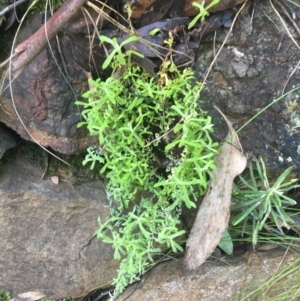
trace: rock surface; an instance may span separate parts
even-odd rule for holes
[[[94,52],[91,58],[90,42],[80,30],[74,21],[69,26],[71,31],[67,30],[68,26],[53,39],[49,44],[25,69],[12,83],[13,98],[6,78],[4,85],[5,89],[0,96],[0,103],[2,108],[0,112],[0,121],[15,130],[26,140],[34,140],[45,146],[49,146],[60,153],[71,154],[85,151],[87,147],[93,144],[96,139],[90,137],[86,129],[82,128],[78,129],[77,124],[81,119],[80,110],[75,104],[76,100],[80,99],[82,94],[88,90],[87,72],[102,74],[99,70],[105,55],[96,44],[93,48]],[[26,40],[44,24],[44,15],[36,15],[30,23],[25,25],[20,33],[19,42]],[[82,20],[82,16],[78,16],[77,22],[85,29]],[[18,113],[15,112],[15,107]]]
[[[217,105],[231,120],[236,130],[242,126],[253,116],[277,98],[282,97],[255,119],[238,133],[242,145],[249,159],[262,155],[268,167],[276,170],[284,169],[288,166],[294,166],[296,171],[300,171],[300,110],[299,89],[288,95],[282,95],[299,85],[300,71],[298,64],[300,57],[299,49],[290,38],[277,14],[271,6],[269,1],[258,1],[254,8],[249,1],[238,17],[231,33],[224,28],[206,37],[198,51],[198,72],[202,79],[225,38],[229,34],[228,40],[217,59],[209,76],[208,81],[201,97],[205,102],[205,107],[214,118],[216,137],[226,137],[226,126],[212,106]],[[300,39],[290,20],[286,17],[281,8],[276,6],[281,16],[287,24],[288,28],[298,44]],[[300,21],[297,17],[294,22],[300,26]]]
[[[140,283],[132,284],[116,301],[204,301],[229,300],[233,301],[248,300],[243,298],[249,293],[253,292],[255,288],[261,285],[276,272],[279,267],[283,268],[291,264],[300,258],[298,254],[291,252],[285,254],[285,250],[275,250],[271,251],[254,253],[250,252],[243,256],[227,257],[220,260],[209,260],[194,272],[188,272],[183,269],[183,259],[172,260],[158,265],[145,275]],[[292,279],[292,274],[290,274],[290,285],[297,284],[297,278]],[[267,294],[271,295],[272,289]],[[278,287],[279,283],[274,286]],[[286,289],[282,286],[282,290]]]
[[[48,178],[40,180],[44,171],[36,167],[21,156],[15,161],[1,168],[0,183],[0,243],[0,287],[16,295],[25,291],[40,290],[49,298],[58,298],[83,295],[96,286],[109,282],[115,275],[118,265],[113,259],[112,249],[97,240],[90,240],[97,227],[97,217],[106,218],[108,211],[104,190],[100,182],[86,183],[73,187],[71,182],[61,182],[57,186]],[[267,0],[256,2],[252,20],[253,7],[249,3],[239,16],[227,43],[220,54],[201,97],[205,102],[206,109],[213,115],[216,126],[215,134],[220,137],[223,131],[225,136],[227,129],[211,105],[216,104],[231,120],[237,129],[275,98],[299,84],[300,69],[295,69],[300,58],[299,51],[287,35],[283,26]],[[87,87],[84,70],[86,62],[80,62],[81,54],[73,51],[80,48],[82,41],[71,33],[62,33],[59,38],[71,52],[64,53],[64,58],[71,58],[71,62],[66,64],[68,79],[72,84],[72,90],[52,60],[49,48],[43,51],[36,60],[14,83],[15,102],[22,119],[33,137],[43,144],[63,153],[74,153],[83,150],[92,143],[84,130],[75,128],[80,116],[73,102]],[[163,263],[152,270],[146,281],[131,287],[119,300],[123,301],[130,294],[128,300],[190,300],[228,300],[247,286],[247,279],[259,280],[258,275],[265,277],[277,268],[284,253],[277,251],[261,253],[250,262],[242,257],[227,258],[234,267],[218,262],[207,262],[195,272],[183,272],[181,260]],[[293,164],[296,170],[300,171],[300,120],[299,91],[284,97],[255,119],[239,133],[241,143],[249,158],[263,156],[272,169],[282,169]],[[30,138],[15,115],[10,98],[10,94],[7,89],[1,101],[0,119],[17,131],[26,139]],[[214,56],[214,34],[203,39],[199,53],[199,75],[203,76]],[[215,42],[218,50],[229,29],[223,29],[217,32]],[[284,261],[293,263],[295,256],[290,252]],[[38,72],[40,65],[44,66],[45,73]],[[59,59],[58,51],[53,44],[54,52]],[[69,43],[73,42],[79,46],[72,48]],[[293,27],[288,23],[289,29],[295,34]]]
[[[17,138],[15,133],[12,133],[12,131],[2,124],[0,124],[0,160],[6,151],[7,150],[13,147],[17,144]]]
[[[118,263],[113,260],[113,252],[111,248],[97,239],[91,239],[98,228],[97,219],[99,215],[103,221],[109,213],[105,191],[100,181],[87,182],[75,187],[69,182],[61,181],[57,186],[47,177],[41,181],[43,170],[30,162],[28,157],[18,154],[16,160],[1,167],[0,182],[0,247],[1,251],[0,262],[0,288],[9,291],[15,296],[20,293],[37,290],[45,294],[47,298],[62,298],[68,296],[83,296],[92,289],[101,285],[109,286],[109,282],[115,277]]]

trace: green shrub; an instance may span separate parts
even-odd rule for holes
[[[138,279],[154,260],[154,255],[168,248],[174,251],[183,251],[180,242],[185,231],[180,228],[181,207],[184,203],[188,208],[195,207],[195,201],[206,192],[210,173],[214,168],[214,157],[216,153],[217,144],[212,142],[210,135],[213,130],[211,119],[200,107],[201,103],[197,96],[202,84],[194,81],[194,72],[188,68],[180,72],[171,60],[164,62],[156,78],[149,76],[147,72],[131,61],[131,52],[122,53],[121,48],[115,41],[101,37],[102,41],[108,42],[114,46],[114,55],[109,57],[113,71],[112,76],[105,80],[88,80],[92,89],[83,95],[87,102],[77,101],[77,104],[83,107],[82,115],[85,119],[78,126],[87,126],[91,135],[99,136],[99,144],[89,148],[84,164],[91,164],[91,169],[95,168],[97,163],[101,163],[100,173],[105,173],[108,180],[106,188],[111,205],[111,217],[103,223],[99,218],[100,229],[95,234],[109,244],[113,244],[115,259],[121,260],[118,276],[113,282],[116,286],[115,296],[119,294],[130,283]],[[104,61],[104,66],[109,64]]]
[[[0,301],[7,301],[11,299],[12,298],[10,294],[9,293],[5,293],[1,288],[0,291]]]
[[[293,168],[291,167],[285,170],[277,179],[274,184],[269,183],[264,162],[261,157],[256,163],[256,172],[251,163],[249,170],[249,179],[239,176],[240,181],[238,185],[234,185],[233,192],[233,197],[237,202],[231,207],[231,211],[235,213],[232,219],[233,227],[243,222],[244,224],[243,228],[246,228],[246,224],[250,222],[252,225],[252,241],[253,245],[257,244],[258,233],[264,229],[268,229],[267,221],[271,221],[276,226],[278,231],[283,234],[282,227],[289,229],[294,223],[288,212],[291,211],[293,205],[296,205],[296,201],[286,195],[289,191],[298,187],[298,179],[287,179]]]

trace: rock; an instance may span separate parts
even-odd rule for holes
[[[115,277],[118,264],[113,258],[113,252],[109,245],[105,244],[97,238],[93,239],[93,235],[98,228],[97,219],[105,220],[109,213],[108,203],[103,185],[100,181],[87,181],[80,185],[73,186],[70,181],[60,181],[58,185],[51,182],[50,175],[41,180],[44,170],[34,164],[21,152],[14,161],[1,167],[0,182],[0,247],[1,251],[0,262],[0,288],[10,292],[14,296],[29,291],[38,291],[46,295],[47,299],[57,299],[69,296],[79,297],[85,295],[91,290],[102,285],[109,286],[110,281]]]
[[[13,99],[8,85],[8,79],[5,80],[4,90],[0,96],[0,104],[2,108],[0,116],[0,121],[15,130],[26,140],[34,140],[44,146],[49,146],[53,149],[62,153],[71,154],[85,151],[87,147],[93,144],[98,140],[89,136],[85,128],[77,128],[77,124],[81,119],[80,109],[74,104],[76,100],[81,99],[81,95],[89,89],[85,71],[102,76],[101,68],[105,55],[101,50],[96,38],[92,58],[90,51],[90,41],[80,29],[74,25],[75,19],[69,26],[71,31],[67,31],[67,24],[64,30],[57,35],[57,39],[53,38],[46,49],[41,52],[12,83]],[[20,34],[19,42],[23,41],[43,25],[44,21],[44,15],[36,15],[30,23],[25,25]],[[82,27],[82,16],[78,16],[78,21]],[[13,101],[17,110],[18,114],[14,112]]]
[[[300,259],[299,254],[292,252],[287,252],[285,255],[285,250],[279,249],[266,252],[249,252],[241,256],[226,257],[221,260],[209,260],[206,262],[194,272],[188,272],[183,269],[183,259],[175,260],[171,260],[157,265],[147,274],[143,277],[142,281],[132,285],[126,289],[124,293],[116,301],[155,301],[159,300],[180,301],[190,301],[241,300],[249,293],[253,292],[255,288],[260,286],[277,271],[280,262],[280,270]],[[289,275],[289,285],[297,287],[298,281],[298,276],[293,278],[292,274]],[[277,289],[282,282],[278,281],[273,288],[269,287],[268,292],[266,297],[272,295],[272,289]],[[280,292],[284,291],[288,287],[280,287]]]
[[[253,20],[251,20],[252,9],[249,2],[238,18],[235,25],[211,72],[200,98],[205,102],[204,109],[209,111],[215,125],[215,135],[220,138],[226,136],[226,126],[212,105],[218,106],[231,120],[236,130],[275,99],[299,85],[300,69],[296,67],[300,59],[299,50],[287,34],[279,18],[268,1],[259,1],[258,8],[253,15]],[[300,113],[299,90],[283,97],[255,119],[238,133],[241,143],[248,158],[252,159],[262,156],[270,170],[282,170],[290,166],[295,166],[295,172],[300,172]],[[228,29],[223,28],[216,32],[216,37],[213,32],[203,40],[199,49],[198,66],[199,76],[203,77],[218,50],[228,33]],[[285,19],[291,32],[296,31],[282,12],[281,17]]]
[[[132,12],[131,14],[132,18],[137,19],[141,18],[143,14],[146,14],[153,11],[158,15],[164,17],[160,15],[163,11],[165,15],[166,13],[171,11],[171,15],[175,13],[181,16],[187,16],[192,17],[196,16],[199,12],[199,8],[193,5],[193,2],[200,4],[204,4],[202,0],[198,0],[194,1],[195,0],[176,1],[177,3],[172,2],[168,1],[158,0],[131,0],[131,8]],[[231,8],[245,1],[246,0],[221,0],[208,11],[215,12]],[[214,0],[205,0],[205,7],[206,7]]]
[[[6,151],[7,150],[13,147],[17,144],[17,135],[12,131],[2,124],[0,124],[0,160]]]

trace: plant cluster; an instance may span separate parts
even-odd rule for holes
[[[131,52],[121,52],[121,45],[117,45],[115,40],[110,41],[106,36],[100,39],[114,46],[114,55],[110,55],[104,63],[104,68],[110,64],[113,70],[113,75],[105,80],[88,80],[93,89],[83,95],[87,102],[77,100],[77,104],[83,107],[82,114],[85,120],[78,125],[87,127],[91,135],[99,136],[99,145],[89,148],[84,164],[90,163],[93,170],[97,163],[102,163],[100,173],[105,173],[108,180],[106,188],[111,205],[111,216],[106,222],[99,220],[100,229],[96,232],[98,237],[113,245],[115,258],[121,261],[118,277],[112,283],[116,285],[116,295],[120,293],[128,284],[138,279],[145,272],[148,265],[154,261],[154,255],[166,249],[183,251],[180,240],[185,231],[180,228],[180,214],[183,203],[189,208],[194,207],[199,196],[204,194],[208,185],[208,177],[214,166],[213,160],[216,153],[217,144],[211,140],[210,135],[213,130],[210,117],[200,109],[200,102],[196,95],[201,85],[194,80],[194,72],[188,68],[180,72],[171,60],[164,62],[156,78],[149,76],[147,72],[131,61]],[[129,41],[135,41],[132,36]]]
[[[0,291],[0,301],[7,301],[11,299],[12,298],[10,294],[9,293],[5,293],[1,288]]]
[[[192,208],[199,197],[205,193],[211,171],[215,168],[213,159],[217,152],[217,144],[211,140],[210,135],[213,130],[211,119],[200,107],[201,103],[198,97],[201,84],[194,81],[194,71],[187,69],[181,71],[176,67],[170,57],[163,62],[156,78],[149,76],[145,70],[131,60],[131,55],[142,56],[133,51],[122,52],[124,45],[137,41],[137,37],[133,35],[119,45],[116,39],[100,36],[101,42],[112,45],[112,50],[101,68],[112,67],[112,75],[105,80],[99,79],[89,81],[91,89],[83,95],[86,101],[76,101],[83,108],[82,113],[84,120],[78,126],[87,126],[90,134],[99,137],[99,144],[89,148],[83,164],[90,164],[91,169],[100,168],[100,173],[105,174],[108,181],[106,188],[111,210],[109,218],[105,221],[99,220],[99,229],[96,233],[97,237],[112,245],[115,259],[121,261],[117,276],[112,283],[116,287],[113,299],[123,291],[127,285],[140,278],[155,260],[157,255],[169,250],[183,252],[181,243],[185,238],[185,231],[181,226],[180,220],[182,205]],[[282,226],[289,227],[293,221],[286,212],[289,206],[294,204],[293,200],[283,194],[296,187],[293,180],[285,180],[292,169],[286,170],[272,186],[268,181],[264,164],[262,160],[256,164],[258,176],[250,165],[250,180],[240,177],[240,185],[234,185],[234,198],[238,201],[232,208],[235,213],[232,220],[233,226],[228,229],[219,245],[226,252],[231,253],[234,227],[243,223],[243,232],[252,235],[252,241],[255,245],[261,230],[266,227],[271,218],[280,231]],[[200,4],[199,14],[192,22],[196,22],[206,16],[207,12]],[[249,232],[249,220],[253,225]],[[171,47],[171,41],[165,43]]]
[[[233,198],[237,201],[231,208],[231,212],[235,213],[232,219],[233,226],[244,223],[243,228],[246,229],[249,222],[252,224],[252,228],[251,232],[253,245],[257,244],[258,233],[264,229],[269,230],[270,228],[270,222],[277,227],[276,231],[280,234],[283,234],[282,227],[289,229],[293,226],[294,221],[288,212],[292,210],[291,206],[296,205],[296,201],[286,195],[289,191],[298,187],[297,179],[287,179],[293,169],[291,167],[285,170],[277,179],[274,184],[270,184],[267,175],[264,162],[261,157],[260,160],[256,162],[256,170],[254,170],[253,165],[250,163],[249,172],[249,179],[239,176],[240,181],[238,185],[234,185],[233,192]]]

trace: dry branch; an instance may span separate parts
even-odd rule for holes
[[[2,10],[0,12],[0,17],[4,16],[6,13],[14,9],[19,5],[27,1],[28,0],[19,0],[17,1],[16,1],[13,3],[7,6]]]
[[[55,35],[88,0],[66,0],[63,4],[45,24],[43,27],[42,27],[34,34],[28,39],[16,47],[15,52],[22,52],[19,56],[12,61],[12,71],[15,71],[25,66],[32,61],[32,59],[38,55],[44,48],[49,40]]]

